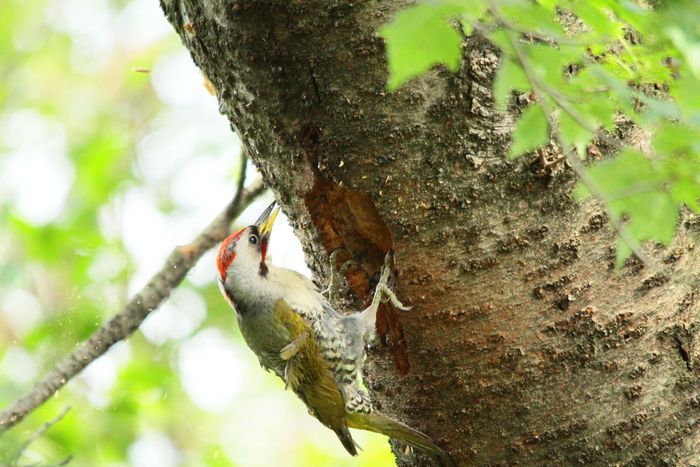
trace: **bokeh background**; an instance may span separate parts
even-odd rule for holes
[[[157,0],[1,0],[0,5],[0,409],[30,389],[34,381],[108,319],[156,272],[173,246],[189,242],[232,198],[240,162],[240,144],[203,84],[203,78],[159,9]],[[116,466],[159,467],[182,466],[373,466],[394,465],[387,441],[383,436],[354,432],[363,450],[358,458],[350,458],[332,433],[320,425],[276,377],[263,371],[238,334],[233,313],[221,297],[215,283],[214,252],[205,256],[163,307],[153,313],[128,341],[119,343],[25,421],[0,438],[0,466],[11,461],[24,440],[69,405],[72,409],[23,453],[18,465],[55,464],[72,455],[70,466]],[[276,223],[271,249],[273,262],[307,272],[302,251],[283,218]],[[250,223],[271,199],[269,194],[249,208],[238,223]],[[256,177],[253,169],[248,169],[250,181]]]

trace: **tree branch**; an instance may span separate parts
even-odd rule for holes
[[[93,361],[102,355],[114,344],[124,339],[133,333],[150,313],[158,307],[181,282],[203,254],[223,239],[229,234],[231,222],[259,195],[265,190],[261,180],[254,181],[247,189],[242,189],[245,177],[246,161],[244,157],[239,180],[239,189],[234,198],[226,207],[190,244],[177,247],[171,252],[160,271],[153,276],[149,281],[126,305],[122,310],[101,327],[73,353],[59,361],[49,373],[35,385],[31,391],[0,413],[0,435],[17,424]]]

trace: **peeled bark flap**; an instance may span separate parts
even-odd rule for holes
[[[357,191],[347,189],[326,179],[318,173],[313,188],[305,197],[305,204],[316,230],[320,242],[327,253],[338,252],[334,266],[339,271],[347,262],[353,261],[344,273],[350,289],[357,297],[368,303],[371,297],[370,278],[380,270],[384,262],[384,258],[393,247],[392,235],[369,198]],[[382,303],[377,314],[377,332],[383,343],[388,336],[389,346],[399,373],[404,376],[410,367],[406,345],[400,320],[396,310]]]
[[[347,280],[360,302],[369,296],[386,250],[394,248],[398,296],[414,309],[399,314],[411,363],[409,375],[400,377],[389,352],[380,346],[372,350],[365,377],[377,406],[429,435],[465,465],[610,465],[698,465],[700,405],[697,329],[697,220],[686,217],[670,250],[649,247],[664,268],[663,274],[652,274],[632,259],[620,273],[613,270],[615,239],[597,205],[572,201],[573,174],[564,166],[544,171],[534,156],[506,161],[513,116],[494,110],[491,89],[499,58],[495,50],[479,38],[465,38],[463,63],[456,75],[437,68],[393,93],[385,92],[387,74],[384,46],[375,31],[409,2],[344,1],[162,0],[163,9],[217,92],[221,108],[296,227],[311,266],[322,280],[328,274],[328,254],[339,247],[360,266],[349,269]],[[428,465],[414,455],[397,449],[400,465]],[[518,96],[513,103],[515,113],[528,96]]]

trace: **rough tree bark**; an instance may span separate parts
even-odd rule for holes
[[[367,298],[386,251],[394,249],[398,294],[414,309],[399,315],[386,313],[381,326],[391,344],[372,351],[365,379],[380,408],[425,431],[463,464],[689,464],[700,461],[698,422],[700,412],[698,349],[694,342],[696,305],[697,223],[686,216],[672,249],[652,251],[666,271],[655,275],[633,260],[619,273],[613,271],[615,238],[598,206],[572,201],[573,174],[565,166],[551,172],[526,157],[516,163],[505,159],[513,118],[494,111],[490,86],[499,61],[495,50],[478,37],[465,38],[463,63],[456,76],[437,69],[394,93],[384,92],[387,75],[384,47],[375,30],[409,2],[173,0],[161,0],[162,7],[197,63],[216,88],[220,106],[294,224],[310,264],[321,280],[327,278],[330,252],[342,247],[339,264],[350,257],[356,261],[346,277],[357,307]],[[425,465],[414,457],[398,450],[400,465]],[[411,370],[402,375],[408,355]]]

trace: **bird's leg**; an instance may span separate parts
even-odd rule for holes
[[[368,327],[371,337],[374,333],[376,320],[376,314],[380,303],[384,303],[390,301],[394,307],[406,311],[411,309],[411,307],[404,306],[398,299],[392,290],[388,287],[388,282],[391,271],[392,259],[391,252],[386,255],[379,282],[376,287],[372,302],[368,308],[361,313],[361,317]]]
[[[332,304],[340,294],[340,288],[343,282],[343,279],[349,267],[358,264],[352,259],[347,261],[338,269],[336,269],[337,259],[338,254],[344,249],[342,248],[337,248],[331,252],[330,258],[331,270],[329,283],[326,289],[324,289],[321,293],[327,296],[327,300]]]
[[[393,259],[391,253],[387,253],[381,275],[380,280],[375,289],[375,292],[372,303],[369,307],[378,307],[379,303],[382,302],[390,301],[394,307],[406,311],[410,310],[411,306],[406,306],[400,301],[398,299],[395,294],[388,286],[388,280],[391,273]]]
[[[280,357],[284,360],[289,360],[297,354],[301,347],[309,336],[308,331],[303,331],[296,339],[289,344],[282,348],[280,352]]]
[[[293,358],[299,351],[309,336],[309,334],[305,329],[295,340],[281,349],[280,353],[280,357],[287,362],[284,369],[285,391],[289,387],[295,361]]]

